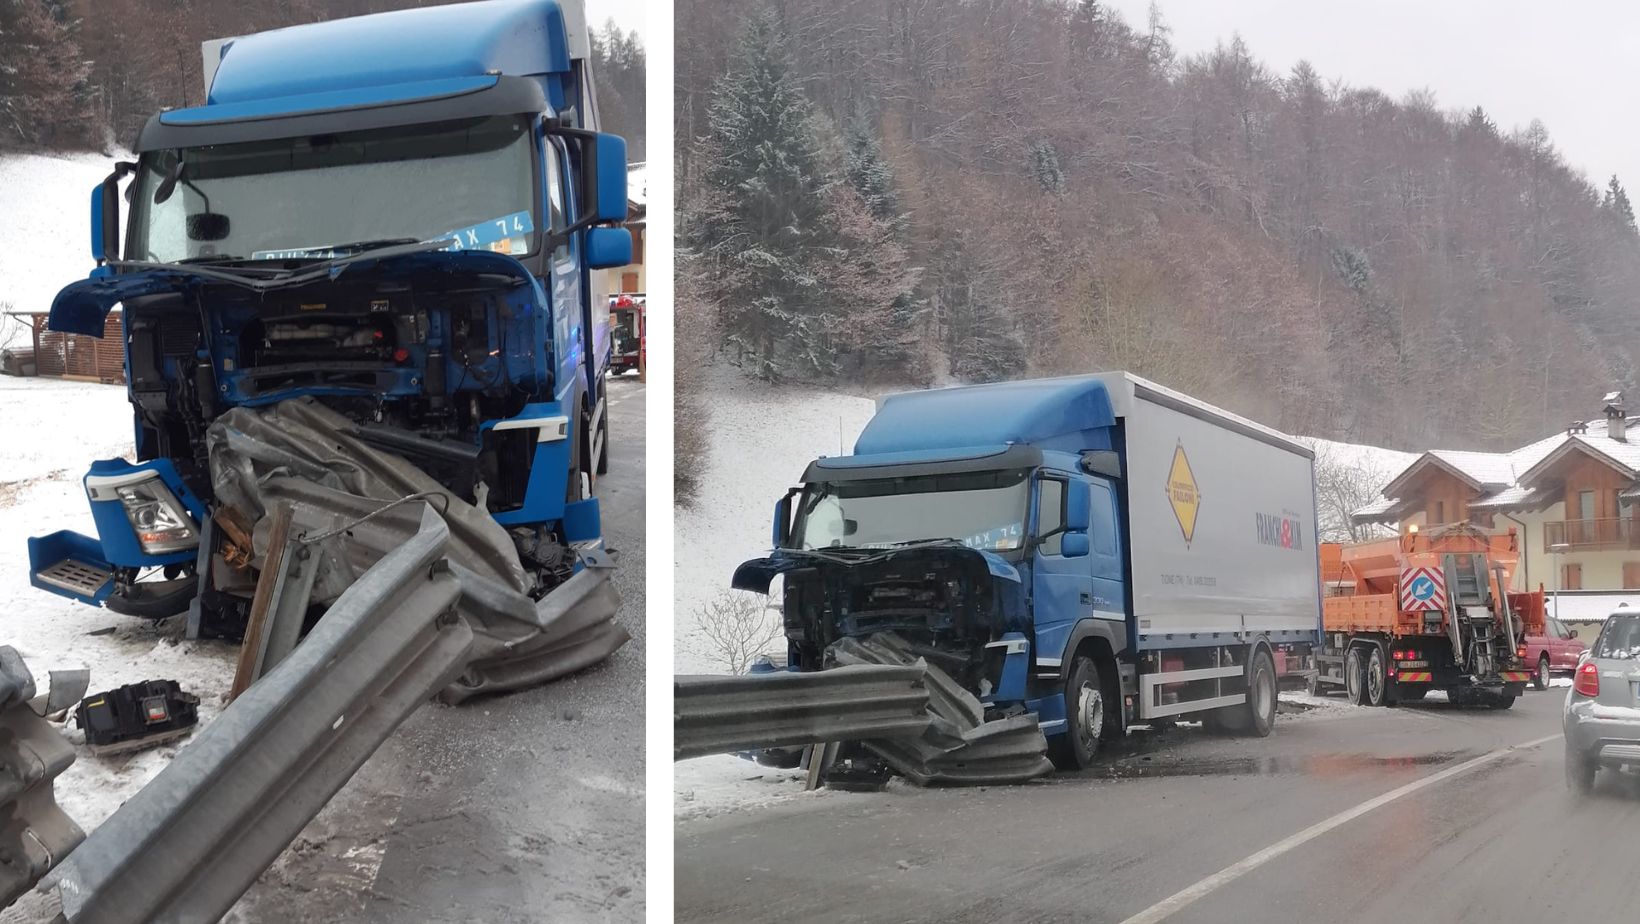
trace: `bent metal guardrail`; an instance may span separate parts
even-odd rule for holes
[[[919,736],[929,727],[931,720],[926,665],[919,661],[914,665],[864,665],[814,672],[779,672],[741,676],[678,676],[674,684],[674,755],[676,760],[745,749]]]
[[[84,838],[84,833],[55,802],[54,779],[76,759],[74,749],[59,731],[30,707],[35,694],[34,679],[15,648],[0,645],[0,908],[13,902]],[[71,702],[84,692],[83,684],[69,698]]]
[[[462,672],[473,643],[473,629],[453,611],[461,587],[446,561],[449,527],[430,509],[423,510],[420,532],[372,566],[336,601],[302,643],[199,733],[153,781],[131,798],[42,882],[40,889],[58,889],[65,919],[73,924],[210,921],[220,918],[407,716]]]

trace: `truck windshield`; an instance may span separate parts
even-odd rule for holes
[[[202,258],[283,259],[298,257],[325,258],[364,247],[459,236],[463,246],[523,256],[535,250],[536,213],[531,134],[523,117],[501,116],[442,123],[144,153],[131,207],[131,246],[126,258],[160,263]]]
[[[846,548],[883,548],[920,540],[955,539],[974,549],[1003,552],[1022,548],[1029,482],[1026,470],[924,476],[839,483],[813,483],[805,489],[792,543],[801,549]]]

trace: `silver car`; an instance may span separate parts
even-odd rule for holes
[[[1590,792],[1598,768],[1640,764],[1640,612],[1623,609],[1609,616],[1576,669],[1573,686],[1566,700],[1563,713],[1566,779],[1569,787],[1580,794]]]

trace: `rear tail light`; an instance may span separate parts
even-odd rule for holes
[[[1518,659],[1525,660],[1527,652],[1526,646],[1523,644],[1517,647],[1516,654]]]
[[[1575,674],[1573,688],[1576,693],[1590,697],[1598,696],[1600,688],[1598,669],[1594,663],[1586,662],[1579,666]]]

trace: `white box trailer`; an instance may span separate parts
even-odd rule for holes
[[[1243,702],[1243,693],[1210,698],[1210,702],[1161,695],[1170,684],[1241,675],[1240,665],[1216,664],[1169,670],[1169,666],[1203,661],[1183,654],[1186,650],[1245,645],[1263,638],[1276,645],[1319,646],[1321,626],[1313,451],[1284,434],[1126,372],[1100,374],[1118,422],[1130,574],[1129,641],[1135,651],[1151,654],[1152,671],[1140,670],[1140,717],[1148,718]]]

